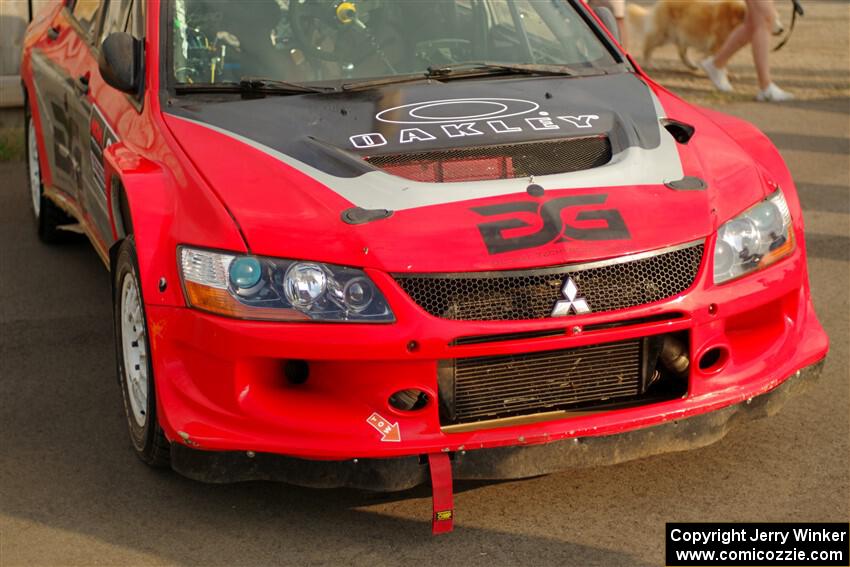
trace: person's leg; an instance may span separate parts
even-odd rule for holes
[[[723,92],[733,92],[733,88],[728,79],[726,66],[733,55],[750,42],[754,28],[754,15],[751,11],[747,10],[744,22],[733,30],[719,50],[713,55],[701,61],[700,65],[704,70],[717,89]]]
[[[753,58],[756,69],[760,91],[757,96],[758,101],[780,102],[794,99],[793,95],[784,91],[772,82],[769,64],[770,46],[770,39],[777,17],[773,0],[747,0],[748,11],[753,13],[754,28],[751,42]]]
[[[755,26],[755,15],[752,11],[748,9],[743,23],[733,30],[719,50],[713,55],[713,64],[719,69],[724,69],[732,57],[742,48],[751,41]]]
[[[719,68],[725,68],[729,61],[737,52],[751,41],[752,35],[752,28],[745,22],[740,25],[729,35],[727,39],[718,51],[714,54],[713,58],[715,65]]]
[[[772,0],[747,0],[748,13],[753,13],[753,30],[751,42],[753,57],[757,73],[760,90],[766,89],[771,83],[769,64],[770,42],[771,29],[776,19],[776,13]]]

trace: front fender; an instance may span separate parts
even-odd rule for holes
[[[777,187],[781,189],[792,214],[794,227],[799,239],[799,245],[805,249],[803,214],[796,186],[791,173],[778,149],[768,136],[751,123],[737,117],[704,108],[699,108],[700,112],[715,124],[726,132],[731,139],[745,152],[749,155],[760,170],[762,175],[766,182],[767,194],[772,193]]]
[[[168,167],[139,155],[120,142],[108,147],[104,154],[105,178],[109,180],[108,203],[115,247],[131,231],[135,238],[142,292],[146,304],[180,306],[185,304],[179,277],[176,249],[181,243],[240,252],[246,251],[245,243],[229,214],[221,203],[185,174],[185,170],[174,164]],[[166,283],[164,289],[159,285],[163,277]]]
[[[762,171],[767,180],[772,182],[781,187],[792,210],[798,210],[799,206],[796,188],[791,174],[779,151],[770,139],[754,125],[740,118],[705,108],[699,107],[699,111],[727,134],[743,151],[749,155]]]

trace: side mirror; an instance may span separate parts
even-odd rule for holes
[[[610,8],[604,6],[598,7],[594,10],[599,18],[608,29],[612,36],[619,42],[621,41],[619,34],[619,29],[616,18]]]
[[[111,33],[103,42],[98,62],[100,73],[106,83],[120,91],[132,94],[139,94],[143,79],[143,43],[131,35],[123,32]]]

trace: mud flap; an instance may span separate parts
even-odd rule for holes
[[[431,453],[428,458],[432,488],[432,535],[447,533],[453,531],[453,490],[452,467],[448,453]]]

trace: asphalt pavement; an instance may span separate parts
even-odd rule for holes
[[[704,449],[655,457],[610,467],[572,471],[518,482],[462,484],[456,488],[456,532],[436,538],[429,536],[430,498],[426,487],[397,495],[376,495],[350,490],[313,490],[260,482],[221,486],[196,483],[171,472],[151,471],[134,458],[127,436],[114,372],[109,275],[83,237],[53,248],[38,243],[28,207],[23,163],[0,163],[0,565],[325,565],[495,565],[662,566],[665,523],[675,521],[848,521],[850,517],[850,376],[847,371],[850,330],[850,52],[847,35],[850,5],[814,2],[787,49],[774,59],[778,83],[800,93],[801,100],[780,106],[751,103],[754,87],[746,53],[735,59],[733,68],[740,95],[713,95],[705,79],[680,70],[670,49],[660,52],[655,76],[685,96],[752,121],[769,134],[791,166],[805,211],[812,289],[817,311],[833,342],[822,380],[815,390],[793,401],[777,416],[738,427],[723,440]]]

